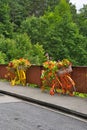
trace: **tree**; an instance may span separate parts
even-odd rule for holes
[[[10,14],[11,22],[14,23],[14,31],[17,31],[20,26],[21,22],[27,18],[33,16],[33,15],[37,17],[44,15],[44,13],[47,9],[48,11],[48,7],[50,10],[53,10],[55,6],[59,1],[60,0],[35,0],[37,1],[33,0],[16,0],[12,1],[14,0],[9,0],[8,3],[8,4],[10,8]]]
[[[87,53],[86,54],[85,38],[79,33],[79,29],[77,25],[73,21],[71,10],[69,3],[65,0],[61,0],[59,4],[55,7],[54,11],[48,11],[42,16],[38,18],[37,18],[34,16],[30,18],[29,18],[24,21],[23,22],[21,26],[21,31],[25,32],[29,35],[30,35],[32,43],[34,43],[34,44],[38,42],[43,45],[44,48],[49,55],[51,57],[55,60],[66,58],[68,58],[72,61],[73,61],[75,65],[79,65],[83,64],[83,63],[80,62],[78,57],[76,54],[80,54],[80,57],[82,62],[83,62],[83,55],[86,55]],[[80,53],[81,49],[82,50],[81,55]],[[87,64],[86,63],[84,60],[84,64]]]
[[[15,35],[14,40],[15,38],[16,46],[16,56],[14,57],[19,58],[23,58],[21,57],[26,58],[30,60],[32,64],[37,64],[38,65],[42,64],[45,59],[45,52],[42,46],[40,45],[39,44],[39,43],[34,45],[32,44],[29,36],[25,33],[23,34],[19,34]]]
[[[0,55],[3,56],[3,59],[5,63],[7,63],[12,60],[14,59],[25,58],[26,58],[33,64],[41,65],[44,61],[45,59],[46,61],[45,52],[42,46],[38,44],[34,45],[32,44],[30,39],[28,35],[26,33],[22,34],[20,34],[16,33],[13,38],[14,39],[6,38],[5,37],[1,35],[0,38],[0,47],[1,53]],[[5,57],[4,55],[5,53]]]
[[[0,50],[0,64],[5,64],[5,60],[6,56],[4,52],[3,54]]]
[[[77,19],[77,24],[80,30],[80,32],[83,36],[87,37],[87,5],[84,5],[82,9],[80,9],[80,13],[76,16],[78,16]]]
[[[4,34],[7,38],[8,37],[12,36],[13,29],[13,25],[10,21],[10,17],[9,12],[10,14],[10,9],[8,3],[5,1],[0,1],[0,34]]]
[[[43,46],[37,43],[34,45],[33,46],[33,51],[32,58],[31,62],[38,65],[42,65],[45,60],[46,62],[45,49],[44,51]]]

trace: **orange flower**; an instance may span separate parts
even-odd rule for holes
[[[50,94],[51,96],[54,95],[54,92],[52,88],[50,91]]]

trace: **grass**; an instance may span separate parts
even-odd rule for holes
[[[84,93],[74,92],[74,95],[82,98],[87,98],[87,93]]]

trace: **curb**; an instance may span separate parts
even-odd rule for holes
[[[47,107],[48,108],[56,110],[69,114],[79,117],[85,119],[87,119],[87,114],[82,113],[66,108],[64,108],[64,107],[53,104],[42,101],[38,100],[28,97],[14,93],[1,90],[0,89],[0,93],[12,96],[26,101],[37,104],[43,106]]]

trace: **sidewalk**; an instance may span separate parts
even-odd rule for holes
[[[73,97],[66,95],[60,95],[60,96],[57,94],[56,94],[53,96],[52,97],[49,93],[45,92],[41,92],[41,89],[39,88],[34,88],[27,86],[26,87],[22,86],[11,86],[9,82],[4,82],[0,81],[0,92],[6,94],[20,98],[24,99],[25,100],[39,104],[44,106],[44,105],[48,107],[60,110],[67,113],[75,115],[81,117],[85,119],[87,119],[87,98],[82,98],[73,96]]]

